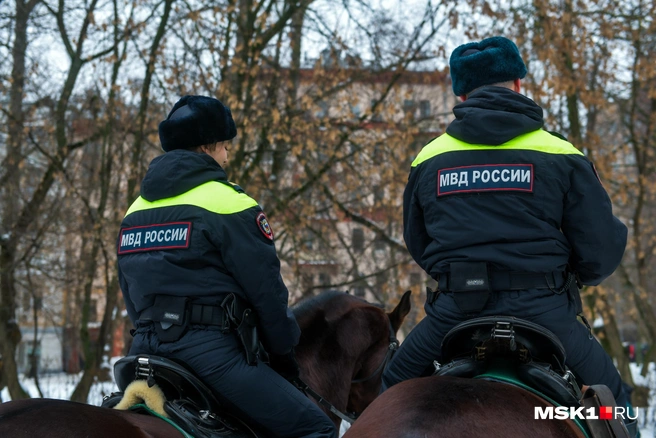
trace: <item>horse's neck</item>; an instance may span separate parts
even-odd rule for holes
[[[309,387],[340,411],[344,412],[347,406],[351,385],[351,381],[355,360],[350,360],[341,356],[340,358],[335,358],[328,363],[320,363],[315,360],[311,361],[300,361],[302,370],[301,377]],[[316,364],[316,366],[302,366],[308,362]],[[325,411],[325,407],[321,406]]]
[[[339,410],[344,412],[349,402],[351,383],[359,356],[366,347],[366,334],[361,341],[361,327],[363,319],[363,315],[355,310],[362,306],[360,301],[354,301],[353,297],[342,295],[331,301],[329,307],[307,315],[299,321],[302,329],[301,343],[297,348],[297,357],[302,370],[301,376],[308,386]],[[349,342],[348,347],[340,344],[344,342]]]
[[[325,343],[313,344],[298,346],[297,357],[301,370],[301,378],[309,387],[339,410],[344,411],[348,403],[351,386],[351,382],[357,358],[342,351],[335,351],[327,347]]]
[[[354,360],[343,357],[337,359],[337,362],[332,361],[327,365],[317,364],[316,385],[326,392],[332,392],[332,395],[338,397],[346,404],[350,390],[352,377],[354,366]]]

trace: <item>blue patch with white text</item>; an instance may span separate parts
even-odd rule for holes
[[[155,224],[144,226],[138,226],[121,229],[119,236],[118,250],[118,254],[159,250],[189,248],[191,229],[191,222],[171,222],[173,223]]]
[[[490,164],[456,167],[437,170],[437,197],[442,196],[461,193],[470,193],[492,191],[506,191],[533,192],[534,174],[533,164]]]

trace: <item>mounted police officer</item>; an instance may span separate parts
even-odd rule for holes
[[[185,96],[177,102],[159,128],[159,135],[164,153],[152,161],[141,186],[141,195],[130,207],[122,223],[118,239],[119,278],[129,316],[136,328],[130,354],[152,354],[182,361],[218,394],[231,402],[235,408],[278,437],[332,438],[338,436],[333,423],[320,409],[285,379],[299,376],[293,350],[301,335],[298,325],[288,306],[288,291],[280,276],[280,263],[275,250],[273,232],[261,207],[238,186],[228,182],[224,168],[230,142],[236,135],[236,127],[229,109],[217,99],[200,96]],[[260,343],[270,355],[271,367],[261,361]]]
[[[404,236],[407,247],[414,260],[439,284],[439,292],[429,294],[425,310],[427,315],[408,336],[382,377],[386,388],[407,379],[424,375],[436,358],[440,362],[442,340],[448,331],[461,322],[477,316],[507,315],[525,319],[546,327],[560,339],[567,353],[567,364],[581,383],[604,384],[611,388],[619,407],[628,405],[620,377],[610,358],[584,325],[576,320],[582,309],[577,284],[597,285],[614,272],[623,257],[628,229],[613,215],[611,203],[591,162],[562,136],[543,130],[543,110],[533,101],[520,93],[520,80],[528,73],[516,45],[504,37],[495,37],[457,47],[449,58],[453,90],[462,102],[454,107],[455,120],[448,126],[446,133],[427,144],[413,162],[404,196]]]

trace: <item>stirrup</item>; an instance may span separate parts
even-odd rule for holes
[[[591,433],[594,438],[632,438],[636,435],[630,435],[626,425],[622,419],[611,418],[610,420],[604,420],[600,419],[594,420],[589,419],[585,421]],[[587,409],[592,407],[599,414],[601,406],[615,408],[617,407],[613,394],[607,386],[603,385],[592,385],[586,389],[581,400],[581,404]]]

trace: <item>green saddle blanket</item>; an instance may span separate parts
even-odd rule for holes
[[[174,427],[182,434],[184,438],[196,438],[179,427],[176,423],[169,419],[154,411],[144,404],[137,404],[130,407],[129,410],[134,411],[144,412],[148,414],[159,418],[165,421]]]
[[[516,375],[514,374],[512,369],[501,367],[492,367],[483,374],[474,377],[474,378],[500,382],[510,384],[526,390],[536,395],[557,407],[561,405],[536,389],[527,385],[518,379]],[[590,432],[585,423],[578,418],[574,418],[573,420],[584,434],[586,438],[590,438],[591,436]]]

